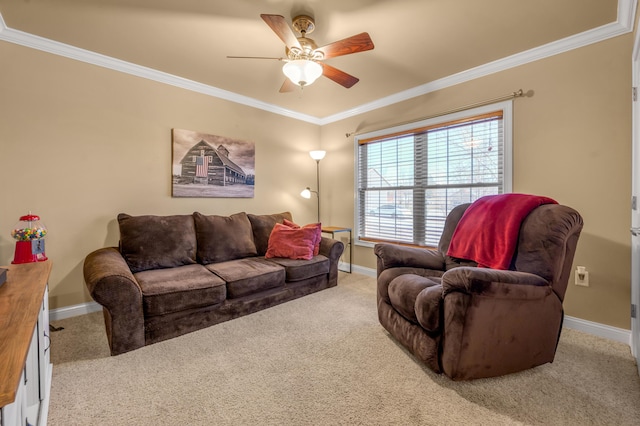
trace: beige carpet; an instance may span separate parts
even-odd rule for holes
[[[241,318],[115,357],[109,357],[101,312],[54,322],[65,330],[52,333],[53,382],[48,424],[56,426],[81,425],[453,425],[466,424],[489,425],[537,424],[554,425],[640,425],[640,381],[629,346],[564,329],[554,363],[505,377],[465,382],[453,382],[424,368],[390,338],[377,321],[375,302],[375,279],[359,275],[341,274],[339,286]]]

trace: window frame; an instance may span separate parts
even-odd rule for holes
[[[354,222],[354,245],[373,248],[377,242],[368,240],[363,240],[360,234],[361,224],[360,225],[359,204],[364,201],[359,200],[359,183],[360,175],[359,171],[360,159],[359,141],[374,138],[380,138],[417,129],[464,119],[500,110],[503,114],[502,122],[503,128],[503,168],[502,172],[503,178],[503,193],[512,193],[513,173],[513,100],[507,100],[461,111],[440,115],[422,120],[416,121],[357,135],[354,138]],[[402,245],[413,245],[406,243],[395,243]]]

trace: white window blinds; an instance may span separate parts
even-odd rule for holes
[[[442,117],[438,123],[418,123],[415,128],[385,134],[379,132],[374,136],[357,139],[357,175],[356,230],[358,240],[373,243],[382,241],[421,246],[437,246],[443,229],[445,219],[450,210],[459,204],[471,202],[482,196],[505,192],[505,131],[503,110],[499,109],[450,120]],[[510,188],[510,174],[507,187]]]

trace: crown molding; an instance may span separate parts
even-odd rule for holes
[[[637,0],[618,0],[617,21],[597,28],[556,41],[433,81],[323,118],[313,116],[290,110],[249,97],[180,77],[86,50],[7,27],[0,13],[0,40],[39,50],[132,75],[229,101],[320,126],[339,121],[371,111],[462,83],[592,44],[633,31]]]
[[[325,125],[413,98],[462,83],[556,55],[618,36],[632,31],[633,27],[637,0],[618,0],[617,21],[522,52],[424,84],[377,100],[321,119],[321,125]]]
[[[321,124],[319,118],[290,110],[252,98],[160,71],[121,60],[94,52],[69,45],[7,27],[0,13],[0,40],[39,50],[56,55],[110,69],[139,77],[233,102],[317,125]]]
[[[618,0],[617,17],[617,22],[624,27],[629,29],[627,32],[633,31],[634,27],[634,22],[636,14],[637,0]]]

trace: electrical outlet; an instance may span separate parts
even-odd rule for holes
[[[577,268],[575,272],[575,285],[588,287],[589,285],[589,273],[584,266],[577,266]]]

